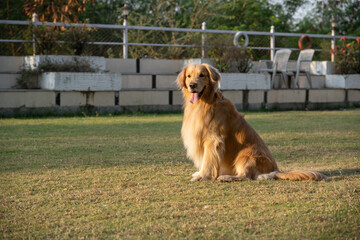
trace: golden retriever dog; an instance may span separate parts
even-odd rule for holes
[[[262,180],[271,179],[294,180],[325,180],[328,178],[321,173],[310,171],[303,171],[279,172],[277,164],[270,151],[261,138],[245,119],[243,115],[239,114],[235,107],[229,100],[224,97],[219,88],[220,74],[216,69],[206,64],[188,65],[180,72],[177,78],[177,83],[182,90],[184,101],[184,117],[181,132],[184,145],[187,151],[187,155],[193,162],[198,171],[192,175],[192,181],[209,180],[230,181],[247,179]]]

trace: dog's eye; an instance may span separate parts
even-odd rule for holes
[[[190,78],[192,76],[188,75],[187,77]]]
[[[200,74],[200,77],[204,77],[204,74]]]

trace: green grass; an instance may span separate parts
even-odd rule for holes
[[[359,239],[360,211],[360,110],[340,111],[249,113],[245,117],[264,139],[273,153],[281,170],[317,170],[329,176],[331,181],[327,182],[249,181],[222,183],[216,181],[190,182],[191,174],[196,170],[187,158],[180,137],[182,114],[102,117],[47,118],[37,119],[0,119],[0,239],[19,239],[24,238],[47,239],[89,238],[94,239],[182,239],[335,239]]]

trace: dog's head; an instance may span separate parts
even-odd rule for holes
[[[184,68],[179,74],[177,78],[177,82],[179,87],[190,93],[190,100],[189,98],[190,103],[194,104],[201,99],[201,97],[212,91],[216,91],[218,88],[218,82],[220,79],[220,75],[216,69],[211,66],[207,64],[198,64],[196,65],[189,65]]]

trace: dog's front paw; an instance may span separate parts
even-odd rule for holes
[[[200,181],[204,179],[198,174],[197,175],[193,174],[191,181]]]
[[[194,173],[193,172],[192,177],[195,177],[199,175],[201,173],[199,171]]]
[[[204,176],[198,172],[197,172],[193,174],[192,177],[191,181],[198,181],[211,180],[211,178],[206,176]]]

